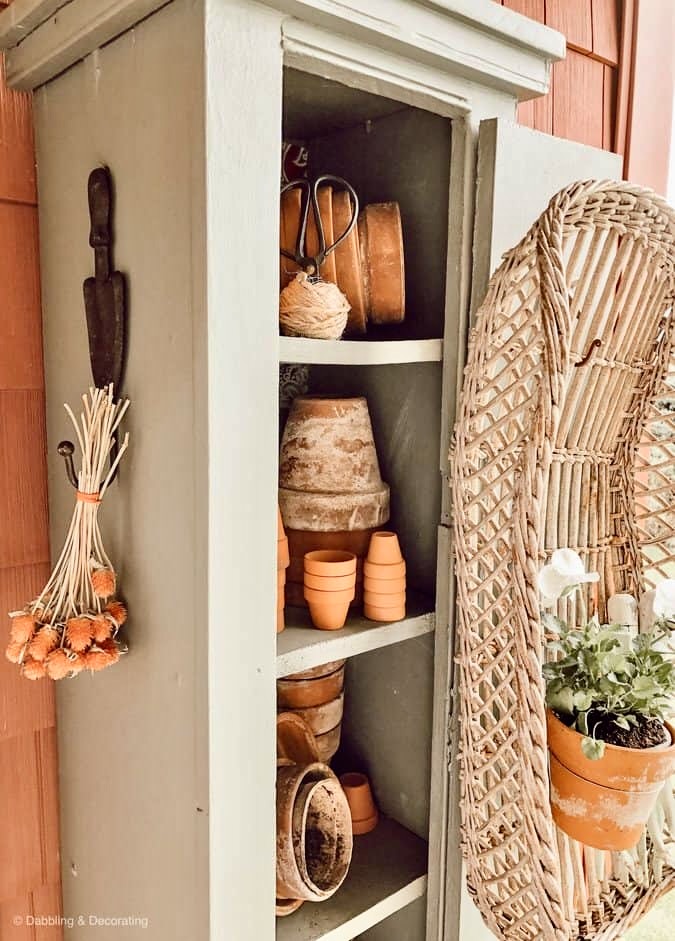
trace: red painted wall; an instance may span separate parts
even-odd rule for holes
[[[3,657],[9,628],[5,613],[21,607],[42,588],[49,571],[45,412],[38,255],[38,226],[33,138],[29,96],[8,91],[0,66],[0,625],[0,763],[0,941],[60,941],[63,931],[58,927],[30,925],[32,918],[59,915],[61,907],[58,825],[58,792],[54,692],[51,680],[32,682],[20,678],[17,667]]]

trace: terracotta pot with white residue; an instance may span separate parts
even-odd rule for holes
[[[550,753],[551,801],[553,817],[557,825],[569,836],[589,846],[604,850],[623,850],[633,848],[638,841],[665,781],[675,773],[675,727],[666,722],[666,728],[671,737],[670,744],[641,749],[621,747],[606,743],[603,757],[593,760],[586,757],[581,748],[583,735],[567,726],[550,709],[547,713],[548,744]]]

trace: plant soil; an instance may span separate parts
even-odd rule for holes
[[[612,716],[607,714],[599,716],[591,710],[588,715],[588,728],[594,738],[616,746],[637,749],[642,749],[670,743],[670,735],[660,719],[637,715],[637,725],[633,725],[627,730],[616,725]],[[565,724],[570,725],[570,717],[555,713]]]

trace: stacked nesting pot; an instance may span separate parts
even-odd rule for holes
[[[354,603],[361,603],[363,594],[363,561],[367,553],[371,535],[389,520],[389,486],[382,481],[367,402],[364,397],[339,398],[324,396],[300,396],[293,401],[282,439],[279,475],[279,502],[289,543],[290,565],[287,571],[286,604],[305,606],[303,587],[303,560],[305,553],[317,550],[342,550],[355,553],[357,559],[357,577]]]
[[[292,713],[305,722],[315,737],[319,760],[328,764],[339,747],[344,706],[344,688],[345,660],[338,660],[277,680],[277,705],[279,712]]]
[[[320,902],[330,898],[342,884],[349,870],[353,844],[350,808],[340,782],[328,766],[318,760],[318,750],[312,732],[300,717],[290,714],[281,714],[277,720],[277,849],[276,876],[277,916],[291,915],[304,901]]]

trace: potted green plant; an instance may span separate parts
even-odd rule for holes
[[[655,622],[640,635],[620,624],[601,624],[596,616],[589,619],[583,614],[580,626],[568,624],[547,611],[541,614],[547,634],[549,659],[543,669],[546,686],[547,720],[553,818],[561,829],[574,838],[599,849],[613,850],[628,849],[636,844],[664,783],[675,771],[675,727],[667,720],[675,705],[675,665],[668,646],[674,625],[673,584],[669,581],[657,588],[651,601]],[[578,555],[570,550],[559,550],[540,574],[539,585],[544,606],[551,607],[562,597],[577,590],[581,584],[597,580],[596,573],[586,573]]]

